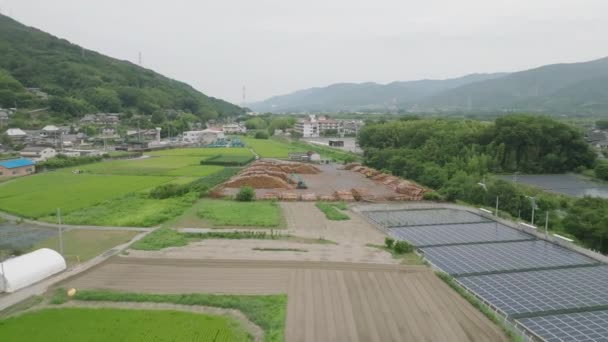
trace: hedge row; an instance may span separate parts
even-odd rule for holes
[[[200,164],[203,165],[209,165],[230,166],[243,166],[249,163],[254,160],[254,156],[243,156],[217,155],[210,158],[201,161]]]

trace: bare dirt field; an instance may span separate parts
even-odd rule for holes
[[[288,300],[285,341],[507,341],[500,329],[489,321],[456,293],[451,290],[428,269],[422,266],[411,266],[341,263],[272,261],[220,261],[156,259],[116,258],[84,274],[65,282],[63,286],[81,288],[97,288],[127,291],[165,293],[235,293],[242,294],[287,293]]]
[[[315,240],[322,238],[336,243],[318,243],[285,241],[281,240],[228,240],[214,239],[190,243],[188,246],[167,248],[159,251],[145,251],[129,250],[129,257],[135,257],[191,259],[272,260],[310,261],[322,261],[393,264],[399,263],[400,259],[395,259],[387,252],[365,245],[370,244],[383,245],[385,235],[365,221],[356,214],[349,212],[350,220],[344,221],[331,221],[326,219],[324,214],[312,203],[302,202],[281,202],[280,206],[287,223],[287,233],[293,236]],[[302,251],[271,251],[267,249],[297,249]],[[262,251],[253,249],[266,249]]]

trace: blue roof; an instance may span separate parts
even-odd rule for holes
[[[15,159],[11,160],[8,160],[0,161],[0,166],[9,169],[27,166],[31,166],[35,165],[35,163],[28,159]]]

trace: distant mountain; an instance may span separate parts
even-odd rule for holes
[[[510,74],[500,78],[472,83],[438,93],[425,99],[418,104],[421,108],[443,110],[459,110],[490,111],[500,110],[517,111],[530,111],[568,113],[584,112],[599,113],[608,113],[608,57],[588,62],[565,64],[555,64]]]
[[[370,82],[366,83],[343,83],[335,84],[325,87],[311,88],[280,96],[273,97],[261,102],[250,104],[251,109],[261,112],[295,112],[381,110],[406,107],[422,99],[449,89],[475,82],[500,78],[506,75],[505,73],[497,73],[493,74],[474,74],[452,79],[440,80],[424,80],[393,82],[385,85]]]
[[[115,59],[81,47],[34,28],[28,27],[6,16],[0,15],[0,107],[12,107],[16,104],[20,108],[50,107],[51,113],[59,119],[73,119],[92,111],[114,112],[129,111],[136,113],[150,114],[165,109],[172,109],[188,111],[203,119],[239,115],[245,113],[243,109],[228,102],[205,95],[186,84],[169,78],[129,62]],[[42,92],[50,95],[47,101],[37,90],[25,88],[38,88]]]
[[[289,112],[315,111],[407,110],[415,112],[537,112],[561,114],[608,114],[608,57],[583,63],[559,64],[549,65],[515,73],[475,74],[453,79],[395,82],[385,85],[373,83],[351,84],[337,84],[322,88],[312,88],[281,96],[277,96],[251,106],[256,111]]]

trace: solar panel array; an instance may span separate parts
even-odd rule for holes
[[[382,226],[387,227],[407,226],[428,225],[455,223],[484,222],[488,222],[489,220],[473,213],[466,211],[450,209],[438,209],[434,210],[424,209],[419,209],[415,210],[401,210],[379,211],[369,211],[365,213],[371,220]]]
[[[515,319],[529,330],[546,341],[599,341],[608,342],[608,284],[608,265],[602,264],[581,254],[548,242],[470,212],[452,209],[407,210],[377,211],[363,213],[371,220],[388,229],[389,234],[397,239],[405,240],[419,248],[428,260],[444,271],[453,275],[463,286]],[[557,313],[567,309],[569,313]]]
[[[508,243],[493,243],[423,248],[424,256],[433,263],[448,273],[454,276],[473,273],[505,271],[522,270],[540,268],[592,264],[597,263],[596,261],[580,254],[543,240],[534,240]]]
[[[608,311],[594,311],[588,312],[555,315],[529,318],[517,320],[527,328],[549,342],[566,341],[576,341],[591,342],[608,341]]]
[[[484,299],[508,314],[513,315],[553,310],[570,309],[603,305],[608,305],[608,266],[599,266],[595,267],[587,267],[528,272],[496,274],[458,278],[461,283]]]
[[[451,224],[390,228],[389,234],[397,239],[405,240],[418,247],[423,247],[437,245],[457,244],[499,241],[530,240],[534,238],[531,235],[515,230],[497,222],[479,222],[481,223],[459,224]]]

